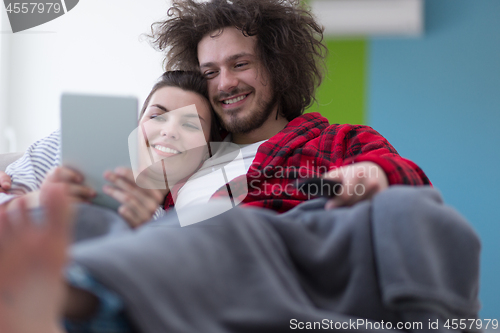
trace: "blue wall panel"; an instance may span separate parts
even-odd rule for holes
[[[436,187],[441,190],[446,202],[459,210],[473,225],[483,241],[481,288],[480,294],[483,305],[482,318],[500,318],[500,52],[500,0],[429,0],[425,2],[426,30],[424,37],[416,39],[372,39],[369,46],[368,114],[369,124],[379,131],[393,144],[400,154],[413,160],[422,167]]]

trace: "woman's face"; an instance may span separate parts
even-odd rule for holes
[[[191,176],[208,156],[207,144],[209,140],[211,121],[211,111],[207,100],[199,94],[176,87],[164,87],[157,90],[152,96],[144,113],[139,121],[139,125],[146,140],[149,144],[148,150],[154,164],[150,167],[157,176],[166,175],[170,186],[187,177]]]

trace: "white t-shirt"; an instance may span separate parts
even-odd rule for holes
[[[200,169],[185,183],[179,191],[175,200],[175,206],[181,225],[185,225],[192,224],[204,219],[218,215],[232,208],[240,202],[235,198],[229,198],[217,199],[217,209],[204,209],[200,206],[207,206],[208,202],[215,192],[220,189],[232,180],[247,173],[256,155],[258,148],[266,140],[247,145],[238,145],[230,142],[230,138],[226,138],[225,142],[215,143],[211,143],[212,150],[217,152],[204,163]],[[201,216],[194,218],[193,215],[198,215],[189,209],[195,206],[203,211]]]

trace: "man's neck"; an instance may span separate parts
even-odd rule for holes
[[[232,133],[232,142],[238,144],[250,144],[265,140],[267,140],[281,131],[288,124],[288,120],[280,115],[277,120],[273,117],[277,113],[273,113],[273,116],[269,118],[262,126],[250,132],[246,133]]]

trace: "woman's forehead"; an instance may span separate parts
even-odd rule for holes
[[[149,103],[148,107],[156,106],[160,106],[164,108],[169,112],[175,110],[179,110],[179,113],[186,114],[193,111],[199,114],[202,118],[207,119],[210,115],[210,109],[208,100],[204,97],[196,92],[184,90],[177,87],[162,87],[154,93]],[[190,106],[190,108],[186,107]]]

